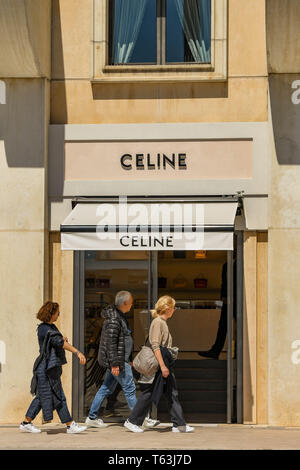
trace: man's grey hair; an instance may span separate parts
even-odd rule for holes
[[[116,294],[115,299],[115,304],[117,307],[122,305],[127,301],[129,301],[132,296],[132,294],[128,291],[120,291]]]

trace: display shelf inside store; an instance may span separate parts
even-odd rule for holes
[[[86,287],[85,290],[87,294],[96,295],[96,294],[100,295],[102,293],[111,293],[114,291],[120,291],[124,289],[124,285],[122,286],[115,286],[104,288],[105,287],[94,288]],[[135,292],[142,293],[147,293],[148,288],[147,284],[146,287],[142,288],[128,287],[128,290]]]
[[[220,265],[220,260],[203,258],[196,259],[186,258],[162,258],[158,260],[159,265],[160,264],[176,263],[180,262],[181,263],[185,262],[186,263],[194,263],[203,264],[201,263],[210,264],[215,264]]]
[[[210,289],[204,288],[203,289],[197,288],[179,288],[169,287],[171,288],[165,287],[167,288],[158,288],[159,292],[167,292],[165,291],[174,292],[186,293],[203,294],[205,293],[210,294],[218,294],[220,293],[220,289],[219,288],[213,289],[214,288]]]

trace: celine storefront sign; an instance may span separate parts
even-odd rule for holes
[[[118,181],[143,180],[147,181],[172,180],[178,175],[178,180],[213,179],[244,179],[253,177],[253,142],[250,138],[241,140],[157,141],[91,141],[79,141],[65,142],[65,181],[72,181],[77,180]]]
[[[234,220],[237,207],[237,202],[216,203],[212,202],[206,203],[158,203],[129,203],[126,198],[119,197],[119,203],[78,203],[61,225],[62,239],[62,248],[68,250],[189,250],[214,250],[218,249],[229,250],[233,249]]]
[[[171,155],[167,155],[158,153],[155,155],[140,153],[142,154],[134,154],[136,155],[126,154],[122,155],[120,159],[121,167],[125,170],[132,170],[134,167],[138,170],[166,170],[168,167],[174,170],[187,170],[187,165],[186,160],[187,158],[186,153],[172,153]]]

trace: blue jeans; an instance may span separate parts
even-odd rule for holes
[[[98,412],[100,408],[102,403],[107,396],[113,393],[118,383],[120,384],[122,388],[129,407],[132,411],[135,406],[137,401],[136,398],[136,389],[133,377],[132,370],[131,366],[125,362],[125,368],[118,376],[114,376],[108,368],[105,378],[103,383],[95,396],[88,415],[90,419],[96,419],[98,416]]]

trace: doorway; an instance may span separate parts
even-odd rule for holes
[[[121,290],[128,290],[133,294],[134,300],[133,308],[127,316],[134,340],[134,354],[143,346],[151,320],[150,311],[159,296],[168,294],[175,298],[178,309],[168,324],[174,343],[180,350],[175,372],[178,383],[179,393],[186,419],[193,422],[234,422],[236,418],[236,398],[237,378],[236,355],[236,328],[229,328],[230,343],[226,340],[218,359],[202,358],[197,351],[210,349],[216,338],[222,306],[222,270],[225,263],[234,258],[225,251],[140,251],[83,251],[74,253],[74,344],[86,353],[87,363],[85,368],[79,367],[77,361],[73,362],[73,414],[76,419],[81,420],[85,419],[94,396],[102,382],[104,373],[97,361],[98,347],[102,324],[101,311],[104,306],[113,303],[116,293]],[[165,406],[163,400],[158,410],[158,418],[165,420]],[[122,410],[122,415],[127,418],[129,411],[126,405]],[[233,297],[237,296],[233,292],[233,282],[229,282]],[[125,401],[121,391],[119,401]]]

